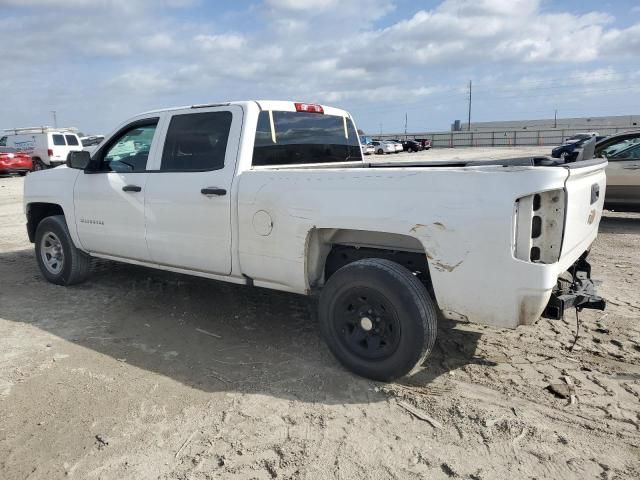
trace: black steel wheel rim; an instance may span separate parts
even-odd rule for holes
[[[334,304],[333,321],[334,332],[342,345],[350,352],[366,360],[380,360],[390,357],[396,350],[400,341],[401,331],[400,321],[395,308],[387,298],[376,290],[365,287],[352,288],[340,295]]]

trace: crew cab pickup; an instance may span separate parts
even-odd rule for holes
[[[79,283],[87,277],[92,256],[241,284],[292,292],[317,298],[319,326],[328,346],[340,362],[359,375],[387,381],[416,371],[434,346],[439,316],[503,327],[534,323],[542,314],[559,319],[567,308],[604,308],[604,301],[595,294],[586,255],[597,234],[604,198],[606,160],[588,160],[569,163],[546,157],[494,161],[367,164],[363,159],[355,124],[348,112],[327,106],[283,101],[247,101],[159,110],[139,115],[120,125],[94,152],[70,152],[65,166],[27,176],[24,197],[28,236],[35,245],[36,258],[44,278],[61,286]]]

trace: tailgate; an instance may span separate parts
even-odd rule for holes
[[[565,225],[560,262],[571,264],[589,247],[596,237],[602,212],[605,194],[606,182],[605,168],[607,164],[606,160],[595,159],[586,161],[573,163],[566,166],[569,172],[565,185],[566,196]]]

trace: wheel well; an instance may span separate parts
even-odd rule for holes
[[[362,259],[371,258],[377,258],[390,260],[403,266],[413,273],[423,284],[433,299],[435,300],[434,293],[429,270],[428,260],[424,253],[413,252],[398,250],[391,250],[378,248],[358,247],[346,245],[333,245],[326,259],[324,271],[324,278],[325,282],[338,270],[346,265]]]
[[[348,264],[366,258],[378,258],[391,260],[403,266],[416,275],[419,280],[423,283],[435,302],[435,297],[429,269],[428,259],[422,245],[416,238],[405,235],[371,231],[336,229],[313,229],[308,238],[307,249],[307,275],[310,288],[322,286],[337,270]]]
[[[32,243],[34,242],[36,229],[42,220],[47,217],[57,215],[64,215],[64,211],[60,205],[49,203],[32,203],[27,206],[27,228],[29,239]]]

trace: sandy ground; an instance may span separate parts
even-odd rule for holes
[[[25,230],[21,204],[22,178],[0,178],[0,477],[4,479],[203,479],[214,478],[395,479],[442,478],[491,479],[518,478],[640,478],[640,214],[607,213],[592,253],[594,276],[604,280],[600,290],[610,301],[607,313],[584,311],[577,348],[569,353],[575,329],[573,314],[564,321],[546,321],[513,330],[500,330],[467,324],[441,323],[437,347],[422,372],[410,380],[386,385],[358,378],[339,367],[321,340],[302,297],[214,282],[114,263],[96,263],[90,282],[69,289],[48,284],[40,277]],[[550,383],[566,384],[565,378],[575,385],[575,404],[545,390]]]

